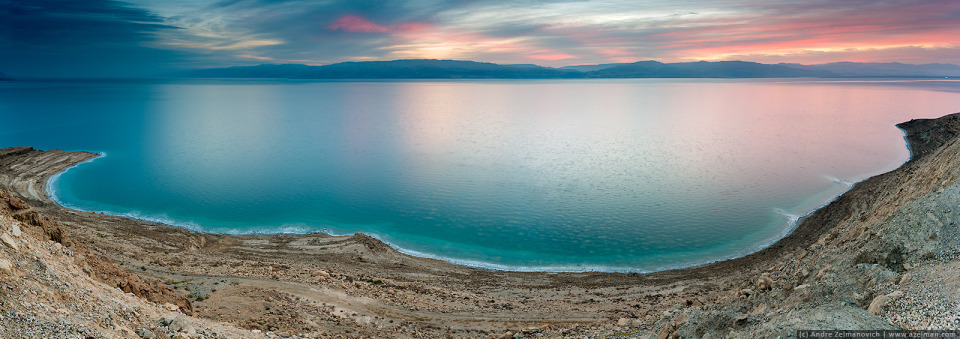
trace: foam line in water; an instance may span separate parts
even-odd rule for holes
[[[137,211],[133,211],[120,213],[106,210],[94,211],[92,212],[124,217],[157,223],[173,226],[178,226],[193,230],[197,230],[202,228],[198,224],[188,221],[180,221],[164,216],[147,215]]]
[[[196,223],[180,221],[163,216],[159,216],[145,215],[138,211],[122,212],[118,212],[106,210],[87,210],[73,204],[68,203],[60,199],[58,187],[61,176],[68,171],[81,165],[89,163],[107,156],[106,152],[99,152],[97,156],[75,164],[53,175],[48,179],[46,187],[46,193],[51,201],[60,206],[71,209],[88,212],[124,217],[174,226],[178,226],[194,230],[200,228]]]
[[[846,180],[828,176],[825,177],[835,183],[843,185],[850,187],[854,185],[854,182],[853,182]]]
[[[568,273],[591,272],[620,273],[649,273],[700,266],[717,262],[738,258],[756,251],[728,257],[724,257],[686,264],[667,265],[646,269],[641,269],[633,267],[594,265],[532,266],[508,265],[476,260],[442,256],[418,251],[401,247],[385,239],[378,234],[364,233],[386,244],[397,251],[411,256],[439,260],[462,266],[488,270],[501,271],[530,272]]]
[[[532,272],[612,272],[635,273],[647,273],[659,270],[639,270],[635,268],[627,268],[603,266],[526,266],[505,265],[476,260],[465,259],[441,256],[400,247],[375,235],[368,234],[393,248],[397,251],[411,256],[439,260],[462,266],[488,270],[501,271]]]
[[[792,214],[781,208],[776,208],[775,211],[788,219],[788,226],[776,237],[774,239],[759,246],[753,250],[738,257],[741,257],[758,251],[770,246],[784,238],[793,232],[805,218],[811,215],[818,210],[827,206],[835,201],[852,189],[856,183],[851,181],[841,179],[828,176],[824,176],[836,183],[846,186],[845,190],[817,207],[812,209],[801,215]]]
[[[845,190],[817,207],[808,211],[802,215],[798,217],[779,208],[776,211],[788,218],[788,227],[772,240],[760,246],[753,250],[738,257],[746,256],[751,253],[756,252],[772,245],[784,238],[793,232],[805,218],[811,215],[818,210],[832,203],[852,189],[857,182],[837,178],[829,176],[824,176],[836,183],[847,186]],[[905,146],[909,153],[908,159],[895,168],[899,168],[912,159],[914,155],[911,145],[908,138],[908,134],[904,129],[897,127],[903,135]],[[870,177],[868,176],[861,180],[865,180]]]
[[[668,265],[645,269],[596,265],[590,266],[573,265],[561,266],[529,266],[507,265],[461,258],[449,257],[413,250],[399,246],[374,233],[364,233],[384,243],[402,253],[417,257],[439,260],[458,265],[482,269],[502,271],[535,272],[605,272],[628,273],[645,273],[693,267],[740,258],[759,251],[772,245],[792,233],[802,220],[821,208],[825,207],[853,188],[854,182],[827,176],[831,181],[846,186],[845,190],[819,206],[801,215],[792,214],[780,208],[774,209],[777,213],[787,218],[788,227],[770,241],[745,249],[734,255],[681,265]],[[336,236],[348,236],[354,234],[349,232],[341,234],[333,232],[328,227],[303,224],[286,224],[274,226],[263,225],[251,230],[208,228],[194,222],[177,220],[164,216],[154,216],[135,211],[120,213],[112,211],[96,211],[84,210],[62,201],[57,190],[57,185],[62,174],[80,165],[105,157],[106,153],[101,152],[98,156],[73,165],[50,177],[46,187],[49,198],[58,205],[72,209],[125,217],[174,226],[184,227],[193,231],[236,235],[253,234],[306,234],[320,232]],[[345,227],[348,229],[356,227]]]
[[[794,214],[792,214],[780,208],[776,208],[775,211],[788,219],[789,224],[794,224],[800,220],[801,216]]]
[[[149,215],[138,211],[120,212],[105,210],[87,210],[65,202],[60,199],[57,185],[62,174],[79,166],[107,156],[102,151],[98,156],[73,165],[54,175],[48,180],[46,192],[52,201],[63,207],[88,212],[124,217],[173,226],[182,227],[193,231],[237,235],[259,234],[263,235],[276,234],[306,234],[320,232],[335,236],[349,236],[357,232],[336,232],[331,230],[329,225],[319,226],[304,224],[286,224],[273,226],[263,225],[259,226],[255,229],[219,228],[206,227],[196,222],[179,220],[174,219],[167,216]],[[364,233],[384,243],[402,253],[417,257],[439,260],[458,265],[481,269],[501,271],[536,272],[599,272],[622,273],[646,273],[692,267],[738,258],[760,250],[772,244],[793,230],[796,225],[795,220],[792,226],[780,237],[773,241],[733,256],[723,257],[681,265],[667,265],[644,269],[633,267],[626,267],[595,265],[588,266],[576,265],[554,266],[530,266],[508,265],[462,258],[448,257],[414,250],[402,247],[375,233]],[[343,227],[343,229],[354,229],[359,227]]]
[[[808,211],[801,216],[793,218],[794,215],[789,213],[784,210],[777,208],[777,212],[788,218],[788,227],[775,238],[771,241],[760,246],[749,253],[745,253],[738,258],[763,249],[772,245],[784,238],[793,232],[805,218],[811,215],[818,210],[832,203],[851,190],[856,183],[869,178],[869,176],[857,182],[826,176],[829,179],[835,182],[846,186],[845,190],[817,207]],[[913,150],[909,141],[907,131],[898,126],[897,128],[901,131],[905,146],[909,154],[908,159],[895,168],[899,168],[911,160],[914,156]]]
[[[99,152],[97,156],[72,165],[53,175],[47,181],[45,190],[47,195],[51,201],[60,206],[72,209],[79,209],[75,206],[64,203],[59,197],[58,185],[61,175],[72,169],[84,164],[86,164],[107,156],[106,152]]]
[[[766,248],[792,232],[802,219],[817,210],[812,210],[802,216],[795,215],[778,208],[778,213],[788,218],[789,226],[781,234],[772,241],[753,247],[734,255],[685,264],[667,265],[644,269],[632,267],[593,265],[586,266],[578,265],[536,266],[507,265],[477,260],[443,256],[419,251],[402,247],[375,233],[363,233],[384,243],[401,253],[417,257],[439,260],[462,266],[499,271],[536,272],[598,272],[621,273],[646,273],[694,267],[742,257]],[[197,222],[177,220],[166,216],[148,215],[138,211],[120,212],[105,210],[86,210],[60,200],[56,188],[60,175],[78,166],[106,156],[103,152],[98,156],[74,165],[51,177],[47,186],[48,194],[52,200],[63,207],[90,212],[124,217],[173,226],[183,227],[192,231],[236,235],[306,234],[320,232],[335,236],[349,236],[357,232],[333,232],[329,225],[319,226],[299,223],[270,226],[262,225],[254,229],[220,228],[205,227]],[[350,229],[363,228],[354,226],[350,227],[336,227],[336,229]],[[825,206],[837,198],[837,197],[817,208]]]
[[[87,212],[130,218],[150,222],[186,228],[198,232],[219,233],[235,235],[254,234],[307,234],[320,231],[329,234],[326,228],[318,228],[303,224],[285,224],[274,226],[261,226],[253,230],[227,229],[219,229],[207,228],[196,222],[179,220],[166,216],[145,214],[139,211],[120,212],[108,210],[85,209],[73,204],[61,200],[58,187],[61,176],[68,171],[84,164],[89,163],[107,156],[106,152],[99,152],[97,156],[72,165],[53,175],[47,180],[46,193],[50,200],[61,207]]]

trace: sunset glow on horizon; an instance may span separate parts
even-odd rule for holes
[[[411,59],[458,59],[508,64],[523,63],[559,66],[656,60],[666,62],[741,60],[768,63],[888,62],[921,63],[960,63],[960,1],[651,1],[599,0],[564,1],[430,0],[405,2],[381,1],[230,0],[220,1],[93,0],[67,6],[58,1],[40,0],[27,3],[0,1],[0,25],[7,26],[0,40],[6,51],[0,55],[0,71],[46,77],[47,73],[84,75],[78,69],[100,73],[127,73],[146,68],[161,70],[252,65],[264,63],[296,63],[318,65],[347,61]]]

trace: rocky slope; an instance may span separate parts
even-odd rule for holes
[[[40,216],[22,200],[0,189],[0,310],[0,338],[60,338],[73,337],[114,338],[137,337],[149,338],[174,336],[180,333],[208,337],[247,337],[250,332],[190,317],[192,310],[190,301],[161,283],[146,281],[121,268],[113,261],[97,256],[85,245],[83,240],[71,239],[62,227],[48,218]]]
[[[403,337],[687,337],[794,337],[798,329],[955,329],[960,327],[960,259],[960,183],[957,179],[960,168],[960,116],[954,116],[903,123],[913,154],[912,160],[896,170],[861,182],[835,201],[803,220],[794,233],[767,249],[743,258],[693,268],[648,274],[503,272],[479,270],[401,254],[364,234],[337,238],[323,234],[235,236],[196,233],[185,229],[114,216],[67,210],[51,202],[44,193],[48,177],[96,154],[12,148],[0,150],[0,237],[0,337],[70,336],[117,337]]]

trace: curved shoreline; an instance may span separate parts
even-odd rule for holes
[[[870,178],[869,177],[856,182],[850,182],[848,187],[842,192],[828,199],[823,203],[801,215],[793,215],[797,220],[788,220],[787,226],[776,238],[752,247],[744,247],[745,251],[729,256],[705,260],[694,263],[662,267],[652,270],[642,270],[634,268],[612,267],[597,265],[574,268],[574,266],[526,266],[506,265],[463,258],[456,258],[422,252],[401,247],[384,239],[381,235],[358,232],[383,243],[400,253],[414,257],[441,261],[460,266],[484,270],[511,272],[580,273],[606,273],[645,274],[688,269],[742,258],[764,250],[776,244],[797,230],[804,220],[817,211],[826,207],[854,188],[855,185]],[[181,222],[167,218],[146,216],[136,211],[124,213],[106,210],[87,210],[65,203],[59,199],[53,187],[62,174],[77,167],[105,157],[106,152],[89,152],[97,155],[73,164],[45,178],[45,193],[48,201],[62,208],[83,212],[135,219],[145,222],[164,224],[173,227],[179,227],[202,234],[235,236],[252,235],[274,236],[279,235],[300,235],[322,233],[332,236],[344,237],[350,234],[333,234],[322,227],[313,232],[308,230],[285,232],[258,231],[240,232],[226,232],[222,233],[205,231],[202,226],[189,222]],[[907,131],[898,127],[903,133],[906,148],[910,154],[907,160],[896,167],[893,171],[897,170],[913,158]],[[271,228],[279,229],[285,226],[279,225]],[[783,214],[790,219],[791,215]]]
[[[168,281],[171,286],[189,285],[178,293],[204,296],[193,303],[197,316],[249,329],[264,327],[256,322],[274,322],[278,328],[294,332],[351,337],[486,337],[491,334],[545,333],[548,337],[596,337],[642,328],[688,337],[791,337],[799,329],[882,329],[915,328],[925,323],[892,322],[923,310],[931,320],[960,311],[920,308],[914,304],[872,305],[904,293],[929,305],[960,305],[960,285],[953,280],[960,265],[960,182],[960,118],[959,113],[936,119],[913,120],[897,125],[906,133],[911,159],[894,170],[860,181],[831,202],[800,220],[794,231],[768,247],[742,257],[694,267],[642,274],[593,272],[565,273],[494,271],[461,266],[437,260],[406,255],[367,235],[333,236],[322,234],[288,235],[230,235],[201,233],[157,223],[67,209],[41,194],[52,175],[98,154],[13,148],[0,149],[0,188],[27,202],[28,211],[51,218],[98,255],[117,261],[123,268],[150,281]],[[271,309],[263,310],[265,300],[273,300]],[[309,313],[309,322],[296,320]]]
[[[893,170],[855,182],[841,194],[834,197],[829,201],[799,217],[796,223],[775,240],[757,247],[747,253],[727,258],[706,261],[688,266],[669,268],[653,271],[645,271],[569,270],[538,270],[538,266],[528,270],[501,269],[465,264],[463,260],[440,257],[401,248],[379,239],[379,237],[361,233],[357,233],[377,241],[399,253],[420,259],[436,260],[465,268],[510,273],[561,273],[632,274],[656,275],[660,273],[699,276],[716,268],[740,267],[751,259],[768,257],[773,253],[787,247],[799,248],[808,243],[792,244],[795,240],[810,239],[815,232],[803,232],[807,219],[821,211],[828,208],[854,189],[860,184],[872,179],[898,171],[915,159],[909,131],[898,124],[898,128],[903,131],[907,149],[910,153],[908,160]],[[45,201],[61,208],[81,212],[127,218],[143,222],[181,228],[187,231],[205,235],[230,236],[300,236],[318,233],[313,232],[299,233],[265,233],[255,232],[238,234],[222,233],[210,233],[195,229],[186,224],[171,223],[167,220],[142,217],[108,211],[87,211],[64,205],[51,196],[51,182],[70,169],[103,157],[105,153],[78,152],[92,155],[63,166],[59,171],[43,174],[40,178],[44,183]],[[347,237],[350,235],[337,235],[325,233],[326,236],[339,237]],[[823,231],[825,228],[820,225],[816,229]],[[506,266],[486,263],[493,266]]]
[[[472,265],[473,260],[450,258],[405,249],[383,240],[378,235],[372,235],[361,232],[357,233],[374,239],[402,254],[421,259],[436,260],[467,268],[502,272],[529,273],[591,273],[632,274],[652,274],[662,272],[681,271],[733,261],[757,254],[783,241],[799,229],[806,219],[818,211],[829,206],[854,188],[858,184],[873,177],[869,177],[858,182],[854,182],[840,194],[833,197],[825,203],[809,211],[800,217],[777,238],[771,242],[762,244],[751,249],[745,253],[730,257],[710,260],[684,266],[672,267],[651,271],[611,270],[594,270],[589,268],[582,270],[552,270],[547,267],[532,267],[528,269],[519,269],[515,267],[483,262]],[[203,231],[196,225],[161,218],[143,217],[136,213],[118,213],[106,210],[90,211],[65,204],[58,200],[53,191],[52,185],[62,174],[81,165],[97,160],[106,156],[105,152],[83,152],[95,155],[65,167],[60,170],[41,179],[45,184],[44,189],[46,201],[61,208],[88,213],[108,215],[124,218],[128,218],[144,222],[161,224],[172,227],[178,227],[193,232],[209,235],[240,236],[278,236],[289,235],[300,236],[317,232],[286,233],[262,232],[236,233],[216,233]],[[881,174],[889,173],[897,170],[914,158],[908,137],[908,132],[899,126],[897,127],[904,132],[904,138],[907,150],[911,152],[908,160],[893,170]],[[351,235],[344,235],[321,232],[328,236],[341,237],[347,237]]]
[[[62,175],[70,170],[85,164],[89,163],[106,156],[106,152],[99,152],[97,156],[78,162],[61,170],[50,176],[46,179],[44,192],[49,200],[53,203],[61,207],[80,211],[97,213],[92,211],[85,211],[80,209],[75,206],[70,206],[61,200],[60,200],[54,187]]]

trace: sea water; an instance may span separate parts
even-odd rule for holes
[[[278,81],[250,80],[32,80],[0,83],[0,145],[101,152],[105,156],[62,173],[49,186],[58,202],[70,208],[143,218],[214,233],[367,233],[407,253],[481,267],[511,270],[583,271],[589,270],[645,272],[693,265],[745,255],[777,240],[790,231],[797,219],[847,190],[852,183],[896,168],[910,157],[901,132],[893,125],[914,118],[932,118],[960,111],[960,86],[951,81],[921,80],[639,80]]]

